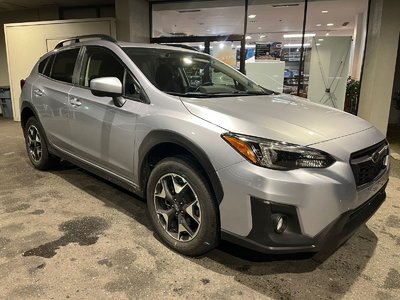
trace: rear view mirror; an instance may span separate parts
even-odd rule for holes
[[[122,92],[122,83],[118,78],[114,77],[102,77],[98,78],[90,80],[90,89],[93,95],[100,97],[112,97],[115,105],[121,108],[126,101],[121,97],[123,93]]]

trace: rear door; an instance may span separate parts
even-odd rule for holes
[[[45,130],[47,137],[52,144],[63,149],[69,149],[70,140],[69,109],[68,95],[72,87],[72,80],[78,55],[81,48],[74,48],[72,49],[62,50],[52,55],[41,65],[39,65],[39,75],[32,88],[32,96],[33,102],[38,112],[41,123]]]
[[[82,57],[82,62],[78,84],[69,93],[70,102],[75,104],[71,105],[70,123],[71,127],[71,145],[73,152],[82,158],[102,168],[131,180],[133,172],[135,129],[137,113],[144,104],[141,99],[144,95],[140,86],[124,65],[114,53],[105,48],[97,46],[87,46]],[[92,79],[101,77],[117,77],[123,84],[126,103],[121,107],[116,107],[111,97],[97,97],[92,94],[89,87]]]

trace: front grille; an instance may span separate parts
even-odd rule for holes
[[[351,155],[350,162],[357,186],[359,187],[368,183],[374,180],[387,166],[387,157],[389,153],[389,149],[388,144],[386,140],[385,140],[377,144],[362,150],[356,152]]]

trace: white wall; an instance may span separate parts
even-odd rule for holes
[[[399,15],[400,9],[400,1],[396,0],[375,0],[371,1],[370,14],[370,22],[368,32],[368,37],[360,98],[358,115],[374,124],[382,133],[386,134],[390,108],[392,100],[392,93],[400,29],[400,19]]]
[[[5,25],[5,33],[7,53],[7,58],[9,69],[9,73],[14,120],[19,121],[20,117],[19,101],[20,89],[19,82],[28,76],[37,60],[48,51],[47,47],[50,40],[53,45],[58,41],[73,36],[97,33],[106,34],[115,37],[115,20],[112,18],[96,18],[92,19],[64,20],[24,23],[14,23]]]
[[[12,11],[2,12],[0,15],[0,27],[1,25],[0,34],[0,86],[9,86],[9,82],[6,51],[5,43],[4,32],[3,28],[5,23],[24,22],[37,21],[50,20],[54,20],[58,19],[58,8],[55,6],[46,6],[36,9],[31,9]]]

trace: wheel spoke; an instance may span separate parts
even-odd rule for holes
[[[165,189],[163,184],[161,184],[161,190],[155,193],[155,197],[156,196],[160,198],[164,199],[166,198],[166,194]]]
[[[185,192],[189,186],[187,182],[185,180],[183,185],[180,185],[177,181],[177,176],[172,176],[173,182],[174,190],[176,194],[180,194]]]
[[[172,208],[167,210],[161,209],[156,209],[156,213],[164,219],[165,223],[165,228],[168,232],[170,229],[170,224],[172,219],[174,215],[174,208],[173,210]]]
[[[184,233],[186,233],[191,237],[193,237],[195,233],[190,227],[185,218],[181,216],[179,216],[178,219],[178,237],[181,241],[182,237],[183,232]]]
[[[194,209],[198,209],[198,201],[197,199],[194,201],[185,208],[186,213],[197,223],[200,224],[200,214],[198,217],[195,213]],[[200,213],[200,210],[197,211]]]
[[[169,199],[173,199],[173,197],[171,192],[165,179],[164,177],[162,180],[161,178],[161,183],[164,191],[166,195],[166,197],[164,198],[171,200]]]

